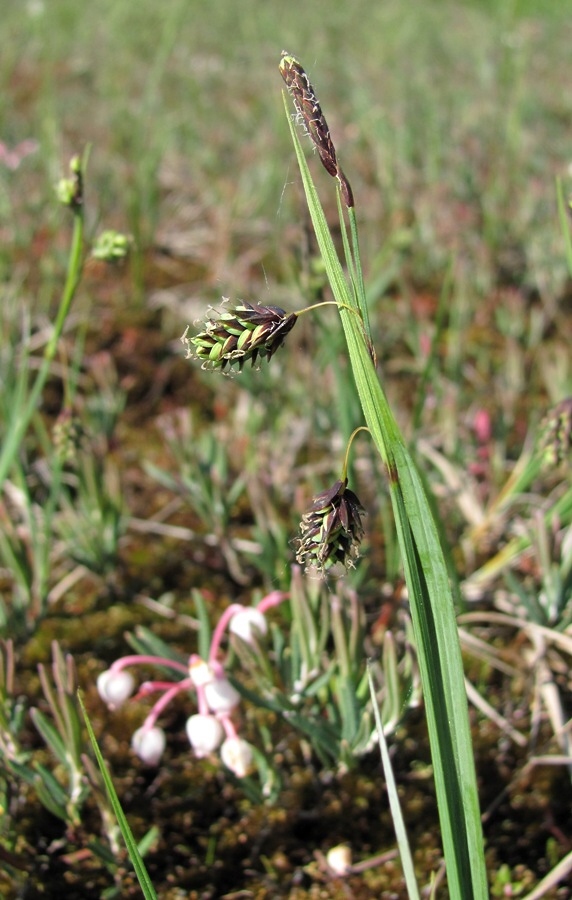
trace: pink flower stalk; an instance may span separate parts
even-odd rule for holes
[[[172,685],[154,705],[145,720],[143,727],[148,728],[153,727],[160,715],[167,706],[174,698],[178,694],[183,690],[187,690],[191,685],[190,678]]]
[[[120,671],[129,666],[134,665],[150,664],[165,667],[171,668],[186,675],[188,674],[188,668],[185,664],[166,658],[156,656],[143,654],[135,654],[122,657],[113,663],[108,671],[113,672]]]
[[[209,654],[209,662],[211,665],[217,660],[222,638],[227,627],[235,618],[241,619],[245,621],[244,617],[248,617],[252,618],[254,622],[260,621],[260,615],[265,613],[269,609],[283,602],[290,595],[281,591],[273,591],[259,602],[256,607],[246,607],[241,604],[231,604],[223,613],[216,626],[211,643]],[[252,636],[251,631],[248,636]],[[261,627],[257,630],[262,631]]]

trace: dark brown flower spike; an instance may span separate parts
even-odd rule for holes
[[[258,358],[270,360],[295,325],[297,317],[295,313],[288,314],[278,306],[255,305],[244,301],[239,302],[220,313],[206,321],[204,330],[191,338],[187,338],[188,326],[181,339],[187,345],[186,358],[194,357],[202,361],[204,368],[219,369],[231,368],[236,364],[240,371],[246,361],[251,360],[253,367]]]
[[[303,123],[306,132],[310,137],[318,152],[323,165],[329,174],[339,180],[343,199],[347,208],[355,206],[350,185],[338,163],[335,149],[326,120],[307,74],[299,62],[284,50],[279,66],[280,72],[292,97],[296,113],[296,118]]]
[[[337,481],[334,485],[315,497],[310,508],[302,517],[296,560],[307,568],[314,568],[323,573],[337,563],[343,564],[346,568],[353,567],[355,561],[359,556],[359,546],[364,534],[362,519],[364,509],[355,493],[348,489],[347,480]]]

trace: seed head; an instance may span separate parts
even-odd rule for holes
[[[338,163],[335,149],[326,120],[307,74],[299,62],[284,50],[279,65],[280,72],[292,97],[296,113],[296,119],[303,123],[305,131],[310,137],[317,150],[323,165],[330,175],[337,178],[339,182],[344,203],[349,208],[354,206],[354,199],[350,184]]]
[[[330,175],[337,177],[338,167],[335,149],[331,139],[328,126],[310,81],[305,71],[297,60],[284,51],[279,66],[280,72],[292,97],[297,116],[304,125],[306,132],[311,138],[318,151],[323,164]]]
[[[347,480],[337,481],[332,487],[314,497],[311,507],[302,517],[296,560],[308,568],[314,567],[323,573],[336,563],[342,563],[346,568],[353,567],[355,561],[359,556],[359,546],[364,534],[364,529],[361,521],[364,509],[357,496],[347,488]]]
[[[554,466],[568,458],[572,451],[572,396],[563,400],[552,409],[545,418],[541,426],[542,432],[541,444],[545,460],[548,465]]]
[[[203,331],[191,338],[187,338],[188,327],[180,340],[187,345],[187,358],[194,357],[202,361],[204,368],[219,369],[232,368],[236,364],[240,371],[246,361],[251,360],[253,366],[259,357],[270,359],[281,345],[296,322],[296,314],[287,314],[281,307],[256,305],[240,300],[236,305],[230,307],[226,310],[207,320]]]

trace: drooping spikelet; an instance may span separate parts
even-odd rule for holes
[[[338,481],[331,487],[314,497],[310,508],[302,517],[296,557],[297,561],[308,568],[314,567],[323,573],[338,562],[347,567],[353,567],[355,561],[359,556],[359,547],[364,534],[362,519],[364,509],[355,493],[348,489],[346,481]]]
[[[246,361],[251,360],[253,366],[258,358],[270,360],[295,325],[297,317],[294,313],[288,314],[278,306],[255,305],[245,301],[240,301],[224,311],[211,318],[207,319],[204,330],[191,338],[187,338],[188,326],[181,339],[187,346],[187,358],[193,357],[202,361],[204,368],[231,368],[236,364],[240,371]],[[223,298],[223,302],[228,302],[228,298]]]
[[[338,163],[335,149],[326,120],[307,74],[299,62],[294,57],[283,51],[279,66],[280,72],[292,97],[296,113],[296,118],[303,123],[306,132],[310,137],[317,150],[323,165],[329,174],[339,180],[342,195],[344,202],[348,208],[354,206],[353,194],[349,183]]]

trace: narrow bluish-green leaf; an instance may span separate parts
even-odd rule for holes
[[[424,695],[450,896],[456,900],[485,900],[488,894],[476,780],[460,649],[453,601],[446,566],[432,514],[419,476],[387,402],[366,344],[364,327],[353,310],[354,296],[342,269],[295,127],[287,115],[312,221],[333,294],[338,304],[355,382],[366,422],[386,467],[397,532],[409,595]]]

